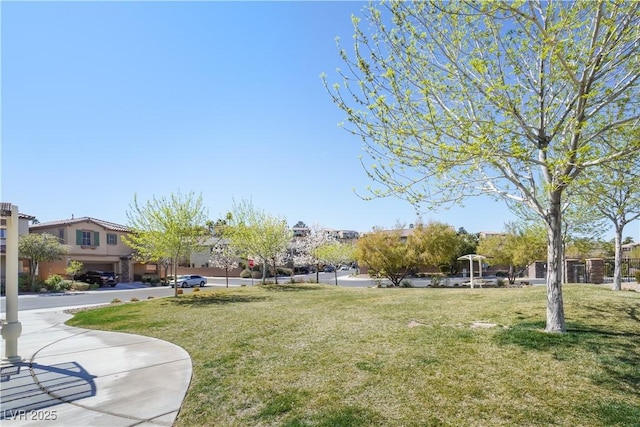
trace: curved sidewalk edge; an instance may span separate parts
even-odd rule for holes
[[[1,381],[2,404],[0,411],[0,421],[3,426],[129,426],[170,426],[174,423],[191,380],[192,366],[190,357],[186,351],[176,345],[158,339],[124,333],[89,330],[67,326],[62,323],[72,317],[59,308],[55,311],[25,311],[18,314],[23,327],[23,333],[18,342],[18,350],[24,361],[17,365],[3,365]]]

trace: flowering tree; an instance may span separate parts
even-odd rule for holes
[[[239,267],[239,252],[227,242],[219,242],[214,246],[212,247],[210,261],[213,266],[225,269],[226,286],[228,289],[229,283],[229,270]]]
[[[318,225],[314,224],[310,229],[310,233],[305,236],[295,238],[291,244],[292,259],[294,266],[301,265],[314,265],[316,272],[316,282],[319,281],[319,266],[322,261],[318,256],[317,249],[335,240],[333,236],[327,233]]]
[[[284,219],[269,214],[262,210],[255,208],[251,202],[243,201],[239,203],[234,202],[232,210],[227,219],[228,224],[223,231],[225,237],[229,239],[229,243],[241,253],[262,263],[262,283],[266,283],[266,272],[270,261],[272,263],[277,284],[277,276],[276,263],[286,256],[292,237],[292,233]]]

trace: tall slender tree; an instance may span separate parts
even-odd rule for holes
[[[588,180],[581,189],[580,195],[583,199],[583,205],[594,208],[613,225],[615,233],[614,244],[615,253],[613,282],[612,289],[618,291],[622,289],[622,238],[626,225],[640,218],[640,158],[622,160],[612,164],[604,165],[597,180]],[[634,184],[629,184],[630,180]]]
[[[286,220],[267,213],[263,210],[254,207],[251,201],[244,200],[238,203],[234,201],[231,213],[228,217],[228,226],[224,228],[225,237],[229,239],[232,246],[248,257],[256,260],[262,264],[262,283],[266,283],[266,274],[269,264],[272,264],[277,284],[277,263],[287,255],[287,251],[292,238],[292,232],[287,225]]]
[[[153,198],[141,204],[135,195],[127,213],[128,223],[132,233],[123,237],[124,241],[136,251],[138,259],[148,262],[160,262],[167,259],[171,260],[175,296],[178,296],[177,273],[178,262],[183,258],[188,258],[192,252],[201,248],[203,239],[207,234],[206,222],[207,218],[207,213],[202,203],[202,197],[191,192],[185,195],[180,193],[172,194],[168,197]]]
[[[368,175],[380,185],[370,196],[398,195],[419,206],[436,208],[474,195],[487,194],[503,199],[509,206],[525,206],[544,222],[547,235],[547,291],[546,332],[566,331],[561,281],[562,247],[562,210],[567,188],[593,167],[624,157],[637,157],[640,150],[640,81],[639,52],[640,2],[610,1],[574,2],[531,1],[506,2],[420,1],[412,2],[390,2],[364,7],[365,25],[354,16],[355,44],[352,54],[339,46],[339,53],[348,67],[340,72],[343,84],[325,84],[334,102],[347,114],[348,130],[362,138],[368,157],[363,159]]]

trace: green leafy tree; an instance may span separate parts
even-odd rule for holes
[[[625,159],[611,164],[603,165],[598,180],[588,180],[581,188],[582,205],[594,208],[614,226],[615,235],[614,240],[614,272],[612,290],[619,292],[622,288],[622,250],[624,229],[630,223],[640,218],[640,158],[634,159]],[[629,185],[629,179],[636,184]]]
[[[454,228],[447,224],[439,222],[430,222],[426,225],[419,223],[412,229],[412,233],[408,238],[408,245],[417,253],[422,264],[428,266],[446,267],[450,272],[452,263],[459,251],[461,244],[461,240]]]
[[[418,1],[414,2],[389,2],[364,8],[365,25],[354,16],[355,44],[352,55],[339,46],[339,53],[347,66],[346,71],[339,71],[344,83],[331,86],[324,82],[334,102],[347,114],[348,130],[361,138],[369,158],[363,159],[368,175],[380,186],[370,196],[398,195],[417,205],[436,208],[475,195],[488,194],[504,200],[509,207],[522,206],[537,215],[545,225],[547,238],[547,291],[546,332],[566,331],[561,281],[562,249],[562,206],[566,192],[580,175],[598,179],[598,175],[588,175],[591,168],[616,159],[639,156],[640,141],[638,137],[640,70],[638,66],[640,2],[543,2],[539,1],[499,2]]]
[[[21,236],[18,243],[18,252],[20,257],[29,260],[29,273],[31,280],[31,289],[35,287],[38,268],[39,264],[43,262],[50,262],[59,260],[68,253],[68,247],[60,243],[59,239],[54,235],[46,233],[25,234]]]
[[[477,249],[478,253],[487,256],[486,262],[495,265],[504,265],[509,266],[508,279],[511,284],[515,283],[515,279],[531,262],[544,258],[546,254],[546,240],[544,226],[533,224],[521,224],[511,223],[506,225],[507,231],[501,235],[490,236],[480,239]]]
[[[323,244],[315,249],[315,257],[320,260],[320,262],[336,266],[339,264],[344,264],[352,262],[355,260],[355,248],[353,244],[349,243],[343,243],[336,241]],[[334,270],[335,285],[338,286],[337,271],[337,267]]]
[[[75,275],[76,275],[82,270],[84,266],[83,263],[77,260],[71,260],[65,270],[67,274],[71,276],[72,280],[72,283],[75,283]]]
[[[288,227],[285,219],[274,216],[254,207],[252,202],[244,200],[238,203],[234,202],[231,213],[228,218],[228,226],[224,229],[225,237],[229,239],[230,244],[240,252],[262,264],[262,284],[266,283],[266,273],[270,262],[273,267],[276,282],[277,284],[277,264],[287,256],[289,245],[292,239],[292,232]]]
[[[404,228],[397,228],[393,230],[386,230],[379,228],[374,228],[371,233],[367,233],[360,237],[356,244],[356,251],[355,255],[360,265],[366,265],[374,275],[380,275],[389,279],[393,286],[399,286],[402,281],[413,271],[419,267],[421,260],[419,253],[411,246],[407,244],[408,240],[404,237],[403,232]]]
[[[164,260],[171,260],[174,282],[175,296],[178,296],[177,275],[177,267],[180,259],[189,257],[192,252],[202,247],[202,240],[206,235],[206,213],[202,203],[202,197],[191,192],[185,195],[178,193],[168,197],[153,198],[145,203],[139,203],[136,194],[127,212],[128,222],[131,232],[128,236],[123,236],[124,241],[137,252],[137,258],[147,262],[160,262]]]

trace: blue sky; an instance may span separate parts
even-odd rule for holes
[[[135,193],[140,200],[193,191],[202,196],[213,221],[232,208],[233,200],[251,199],[255,206],[273,214],[285,217],[290,225],[300,220],[325,227],[366,231],[374,226],[393,227],[398,221],[407,224],[416,221],[416,210],[402,199],[361,200],[353,190],[364,193],[370,182],[360,164],[361,142],[337,125],[346,117],[331,101],[319,76],[326,73],[330,82],[337,82],[336,68],[342,67],[334,39],[339,36],[344,47],[351,47],[351,14],[358,14],[362,3],[347,2],[2,2],[2,200],[17,204],[22,212],[36,216],[41,222],[86,216],[127,224],[126,213]],[[470,199],[463,208],[421,213],[423,221],[438,220],[473,232],[502,230],[505,222],[515,219],[503,204],[489,199]]]

